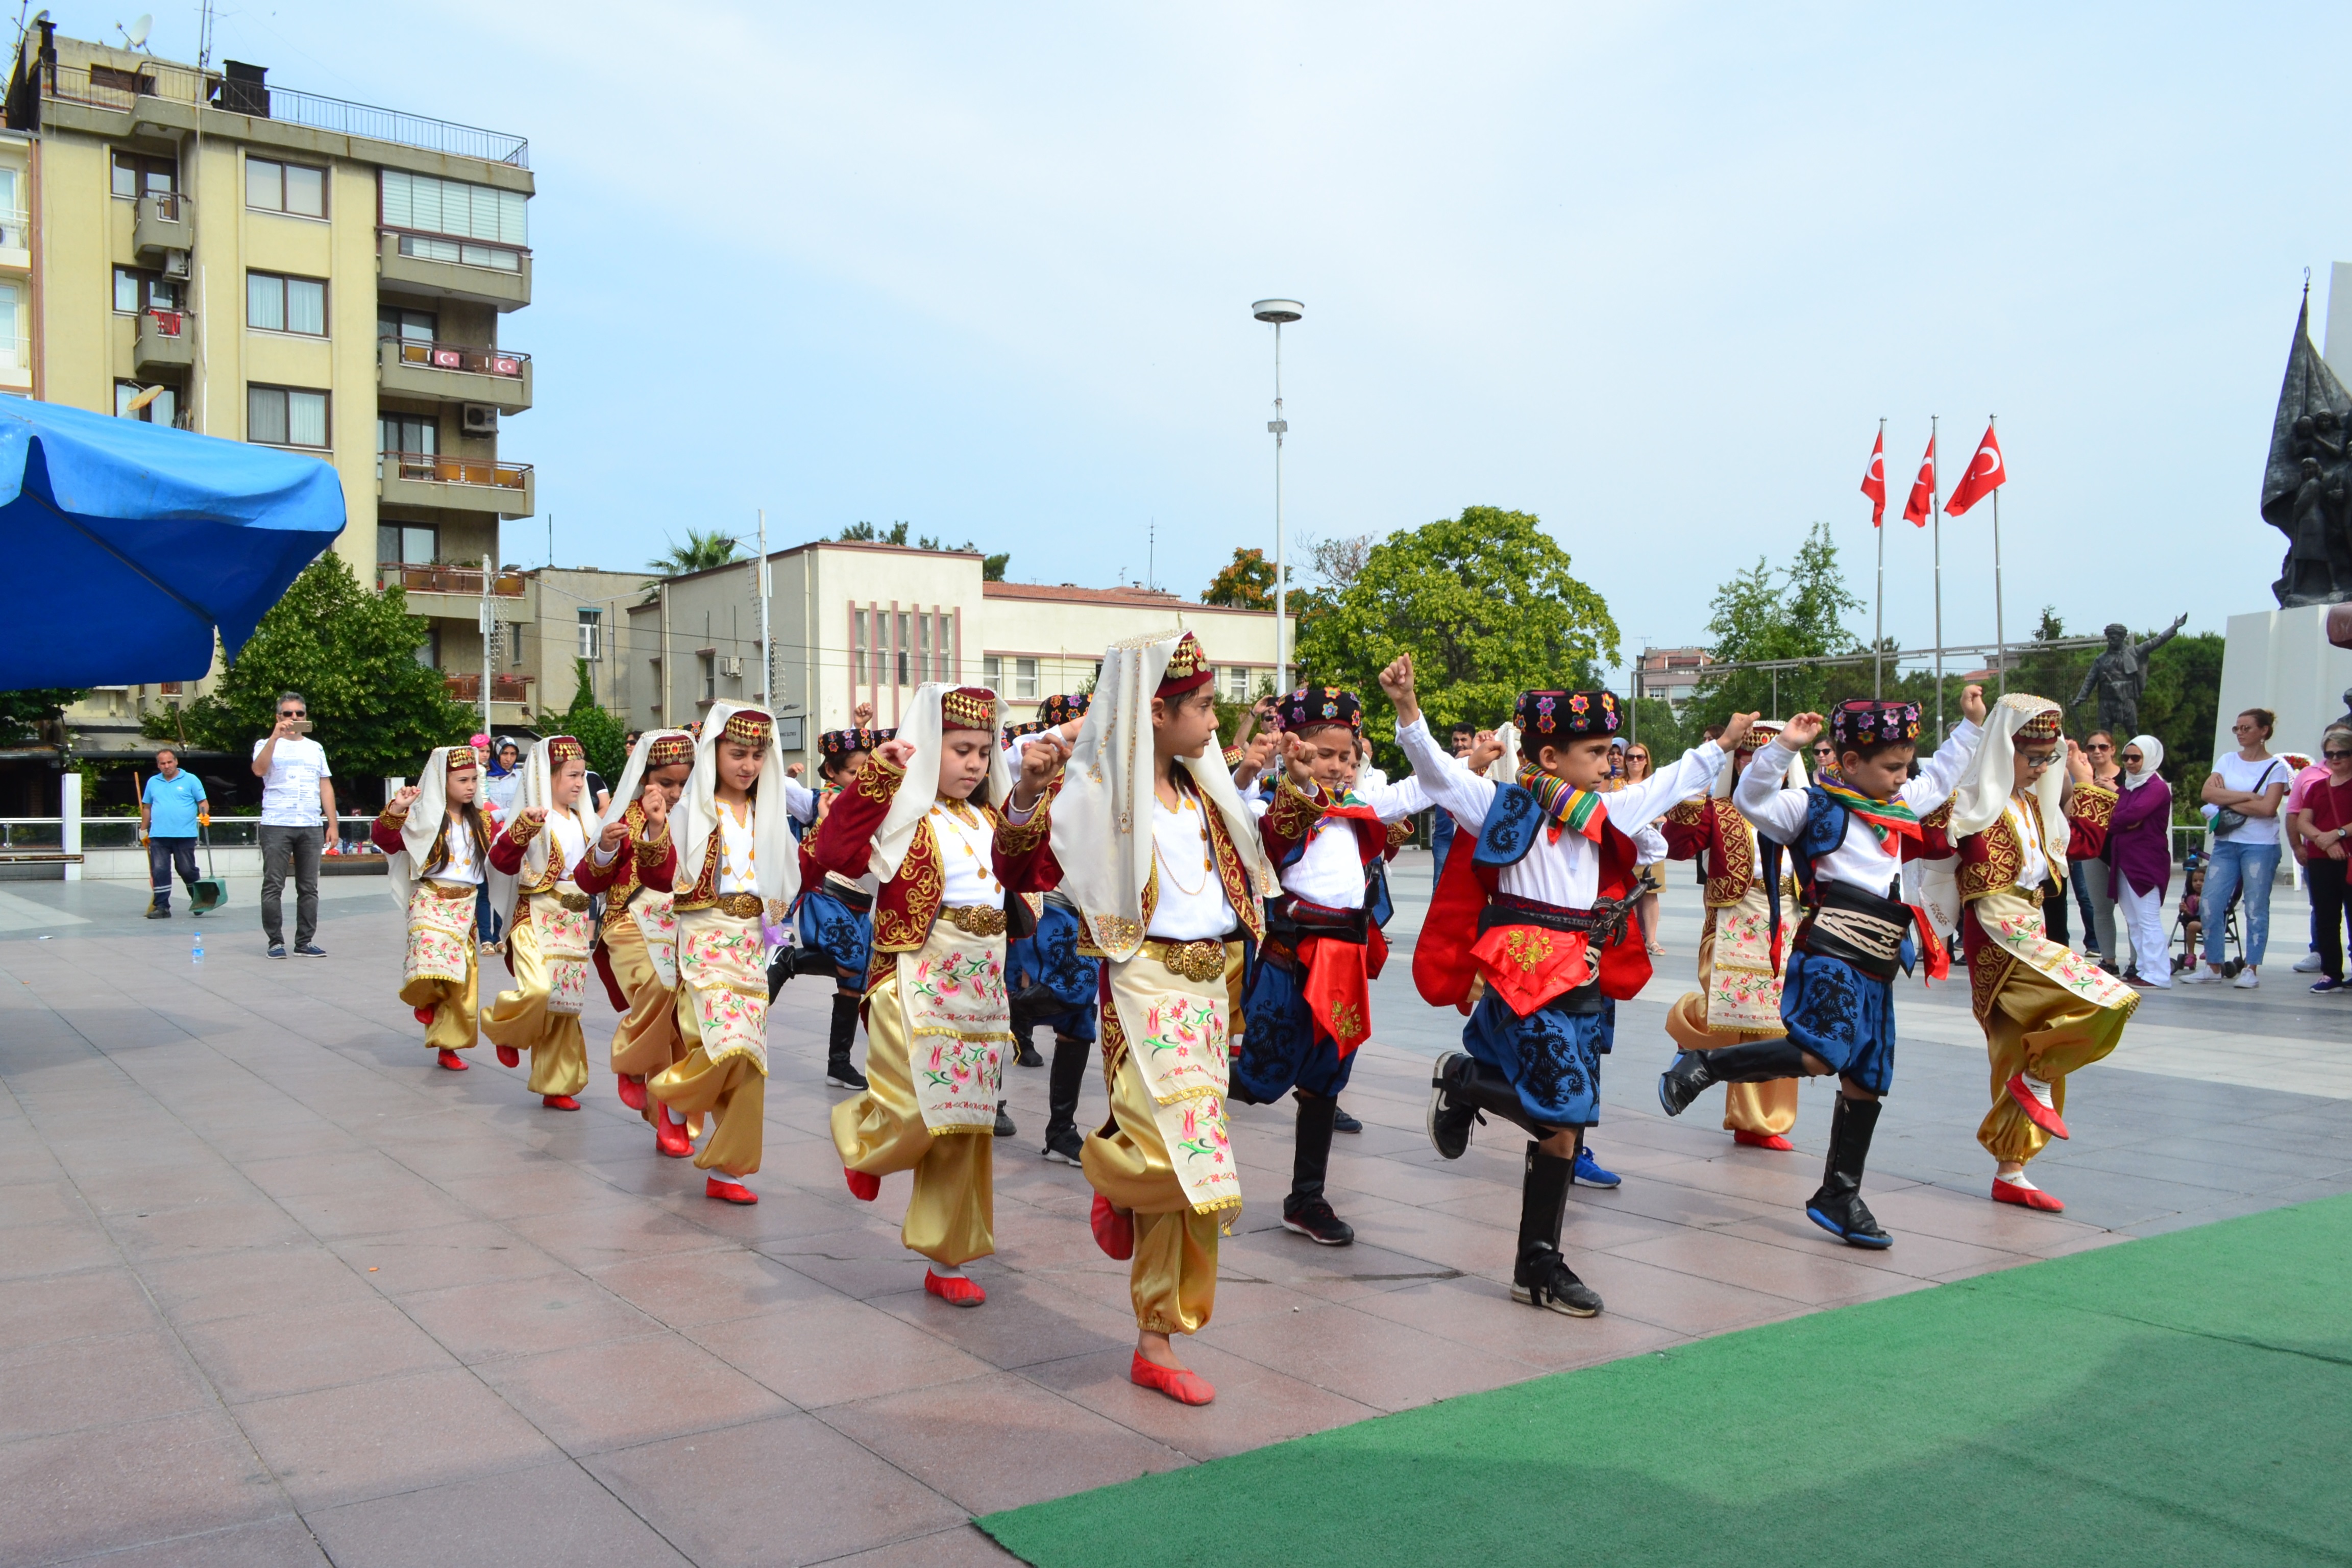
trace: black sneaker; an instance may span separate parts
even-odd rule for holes
[[[845,1057],[828,1063],[827,1081],[832,1086],[862,1091],[868,1087],[866,1079]]]
[[[1333,1117],[1333,1129],[1336,1133],[1360,1133],[1363,1129],[1363,1123],[1342,1109],[1335,1107]]]
[[[1426,1131],[1436,1152],[1448,1160],[1460,1159],[1467,1151],[1475,1126],[1484,1121],[1475,1107],[1454,1101],[1450,1097],[1450,1086],[1463,1070],[1472,1066],[1472,1058],[1459,1052],[1445,1052],[1438,1056],[1433,1075],[1433,1090],[1425,1119]]]
[[[1030,1037],[1024,1035],[1017,1039],[1017,1048],[1014,1065],[1024,1068],[1040,1068],[1046,1065],[1044,1058],[1035,1049]]]
[[[1576,1317],[1592,1317],[1602,1310],[1601,1299],[1575,1275],[1557,1252],[1547,1249],[1517,1266],[1511,1293],[1513,1300]]]
[[[321,957],[326,956],[325,951],[314,943],[300,943],[293,949],[295,955],[308,957]]]
[[[993,1136],[1000,1138],[1012,1138],[1018,1134],[1014,1124],[1005,1110],[1005,1101],[999,1100],[993,1128]]]
[[[288,950],[282,942],[273,942],[268,946],[267,956],[271,959],[281,960],[288,958]]]
[[[1281,1224],[1285,1229],[1305,1236],[1318,1244],[1328,1246],[1350,1245],[1355,1237],[1352,1228],[1338,1217],[1327,1201],[1318,1194],[1294,1209],[1286,1204]]]
[[[167,919],[171,918],[171,912],[168,908],[152,906],[146,913],[145,918],[152,920]]]
[[[1825,1187],[1815,1194],[1806,1205],[1807,1218],[1849,1245],[1874,1250],[1891,1248],[1893,1238],[1880,1226],[1858,1193],[1834,1191]]]
[[[1082,1165],[1083,1137],[1073,1125],[1049,1132],[1042,1155],[1045,1160],[1075,1166]]]

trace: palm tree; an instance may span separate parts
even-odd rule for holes
[[[687,542],[682,545],[669,541],[669,550],[649,561],[647,569],[666,576],[681,575],[727,564],[738,559],[742,550],[740,540],[715,528],[707,532],[688,527]]]

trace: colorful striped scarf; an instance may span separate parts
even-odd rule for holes
[[[1601,843],[1608,815],[1600,794],[1574,786],[1523,763],[1517,781],[1534,795],[1548,820],[1549,837],[1555,842],[1563,829],[1575,832],[1596,844]]]
[[[1918,839],[1922,837],[1918,817],[1908,805],[1897,799],[1879,802],[1847,786],[1823,778],[1817,784],[1829,797],[1872,827],[1878,837],[1882,848],[1890,848],[1897,836]]]

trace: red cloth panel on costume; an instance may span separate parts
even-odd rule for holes
[[[1553,931],[1540,926],[1494,926],[1469,949],[1490,988],[1520,1017],[1528,1016],[1555,998],[1594,979],[1585,934]]]
[[[1302,992],[1318,1024],[1335,1042],[1343,1058],[1369,1037],[1369,1005],[1365,946],[1342,941],[1310,937],[1300,940],[1297,954],[1307,973]]]

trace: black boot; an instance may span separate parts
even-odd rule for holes
[[[1851,1245],[1879,1250],[1891,1247],[1893,1239],[1879,1226],[1858,1193],[1881,1104],[1878,1100],[1855,1099],[1840,1093],[1833,1113],[1823,1184],[1808,1203],[1806,1213],[1812,1221]]]
[[[1337,1217],[1323,1194],[1338,1102],[1331,1097],[1310,1098],[1298,1094],[1293,1186],[1283,1205],[1283,1227],[1323,1245],[1340,1246],[1353,1242],[1353,1229]]]
[[[1575,1162],[1545,1152],[1537,1142],[1528,1143],[1518,1251],[1511,1295],[1515,1300],[1577,1317],[1591,1317],[1601,1310],[1601,1299],[1578,1279],[1562,1259],[1559,1244]]]
[[[1076,1126],[1076,1115],[1086,1068],[1094,1050],[1091,1044],[1056,1034],[1049,1074],[1049,1117],[1042,1153],[1045,1159],[1075,1166],[1079,1164],[1083,1140]]]
[[[856,1031],[861,998],[855,994],[837,991],[834,999],[828,1046],[827,1080],[834,1086],[862,1090],[867,1087],[866,1078],[851,1064],[849,1052]]]
[[[997,1103],[992,1134],[999,1138],[1010,1138],[1017,1135],[1017,1129],[1005,1110],[1007,1100],[1000,1099]]]
[[[1037,1068],[1045,1066],[1046,1062],[1034,1047],[1032,1029],[1015,1029],[1016,1052],[1013,1065],[1024,1068]]]
[[[1678,1116],[1706,1089],[1717,1083],[1763,1081],[1804,1076],[1802,1050],[1786,1037],[1700,1051],[1682,1051],[1661,1077],[1658,1090],[1662,1107],[1669,1117]]]

